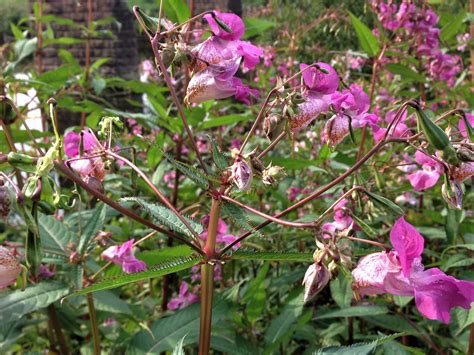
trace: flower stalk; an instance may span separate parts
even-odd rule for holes
[[[99,355],[101,354],[100,345],[100,338],[98,326],[97,322],[97,318],[95,308],[93,297],[94,296],[90,293],[85,297],[87,297],[87,301],[88,307],[91,326],[92,330],[91,329],[93,340],[94,355]]]

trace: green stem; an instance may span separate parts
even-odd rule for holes
[[[99,355],[101,354],[100,345],[100,339],[96,313],[94,303],[93,296],[90,292],[87,296],[87,300],[90,320],[92,329],[92,333],[94,350],[94,355]]]
[[[199,348],[199,354],[204,355],[209,354],[211,333],[212,315],[212,308],[214,285],[214,268],[213,264],[207,262],[202,264],[201,271],[201,304],[200,325]],[[220,201],[213,199],[211,207],[210,220],[208,228],[208,235],[204,249],[208,259],[212,259],[215,254],[215,248],[218,222],[220,210]]]

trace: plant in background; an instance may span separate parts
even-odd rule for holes
[[[211,350],[248,353],[299,352],[344,342],[354,343],[354,331],[363,339],[365,326],[398,333],[340,351],[373,352],[380,344],[387,352],[424,345],[440,353],[445,337],[433,340],[434,332],[444,329],[417,316],[448,323],[454,318],[457,333],[467,337],[468,314],[474,299],[472,272],[455,278],[449,269],[463,264],[451,251],[463,248],[471,250],[472,234],[459,234],[465,206],[472,204],[466,188],[474,173],[472,115],[456,104],[458,91],[441,103],[432,98],[437,92],[449,93],[460,85],[461,57],[447,55],[439,48],[443,32],[436,28],[437,16],[431,9],[406,3],[396,5],[374,0],[372,4],[380,25],[373,32],[353,14],[349,15],[367,58],[353,69],[372,64],[368,94],[362,82],[349,82],[330,64],[315,60],[270,81],[257,67],[269,56],[264,49],[245,39],[245,23],[236,15],[212,10],[193,16],[176,1],[175,22],[167,18],[166,7],[161,6],[156,19],[135,6],[133,11],[152,48],[156,67],[147,63],[148,83],[128,83],[147,94],[147,109],[161,118],[154,121],[144,114],[132,114],[109,108],[101,109],[89,118],[90,125],[59,135],[55,99],[47,102],[54,136],[44,138],[29,129],[20,109],[4,94],[1,103],[12,112],[1,120],[7,148],[0,156],[0,215],[13,225],[12,208],[25,224],[11,248],[0,247],[0,289],[14,284],[24,266],[25,292],[15,288],[0,299],[0,318],[15,335],[27,314],[46,306],[51,327],[50,346],[68,354],[78,339],[92,338],[94,352],[125,350],[152,354],[196,344],[201,355]],[[441,209],[446,216],[445,246],[428,226],[438,224]],[[274,88],[259,91],[246,84],[249,77],[260,74],[261,82],[275,82]],[[193,25],[204,19],[209,38],[193,40]],[[73,323],[77,311],[84,315],[67,336],[58,312]],[[18,147],[18,131],[11,123],[24,124],[29,146]],[[130,306],[110,289],[124,287],[124,295],[141,300]],[[117,331],[107,312],[127,315],[119,321],[127,325]],[[458,349],[474,349],[474,336],[469,339],[451,344]],[[317,328],[315,323],[340,317],[347,319]],[[158,318],[155,313],[158,298],[166,315]],[[384,315],[378,325],[363,317]],[[406,336],[416,334],[421,340],[410,343]],[[408,204],[405,209],[391,201],[395,199]],[[292,272],[285,264],[303,265]],[[127,126],[112,113],[128,118]],[[389,233],[393,251],[384,243]],[[164,276],[160,289],[153,280]],[[401,93],[394,83],[399,83],[408,90]],[[452,108],[437,114],[429,109]],[[223,100],[232,97],[245,105]],[[236,124],[231,131],[220,126]],[[392,341],[401,336],[403,345]],[[406,324],[400,331],[396,321]],[[162,79],[167,89],[157,86]],[[115,85],[128,85],[116,79]],[[293,284],[302,281],[304,289]],[[264,100],[252,105],[263,94]],[[382,297],[386,293],[400,298]],[[403,58],[405,51],[414,57]],[[102,119],[92,124],[99,113]]]

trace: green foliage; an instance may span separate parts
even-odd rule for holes
[[[350,17],[359,41],[360,45],[365,52],[371,57],[375,57],[379,54],[380,48],[377,39],[366,25],[353,14],[349,12]]]

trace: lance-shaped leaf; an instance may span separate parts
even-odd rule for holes
[[[250,232],[252,236],[261,237],[263,238],[263,234],[257,230],[256,230],[249,224],[247,213],[241,208],[225,201],[222,205],[223,209],[226,213],[234,222],[238,226]]]
[[[193,238],[193,235],[189,229],[186,226],[177,216],[173,211],[165,207],[160,205],[147,202],[142,199],[134,197],[124,198],[123,197],[122,201],[130,201],[138,203],[140,206],[158,222],[177,232],[188,236]],[[188,217],[183,216],[192,228],[199,234],[203,232],[203,226],[192,219]]]
[[[401,216],[405,213],[403,209],[395,203],[388,199],[384,197],[368,191],[364,191],[370,199],[377,204],[383,207],[388,209],[394,213],[399,216]]]
[[[208,136],[211,144],[212,150],[213,159],[216,165],[219,169],[225,169],[229,166],[227,160],[225,156],[220,150],[214,138],[210,136]]]
[[[199,186],[204,189],[208,189],[209,185],[208,180],[212,179],[207,176],[204,172],[182,162],[176,160],[166,153],[163,154],[169,162],[184,175],[193,181]]]
[[[183,258],[177,258],[157,265],[142,272],[131,274],[123,274],[119,276],[102,280],[86,288],[77,291],[66,298],[87,294],[92,292],[111,289],[144,280],[162,276],[184,270],[190,268],[199,263],[201,259],[198,257],[187,257]]]
[[[360,44],[363,50],[371,57],[375,57],[379,53],[380,49],[377,39],[368,27],[353,14],[349,12],[352,24],[355,30]]]
[[[78,248],[78,252],[82,255],[84,254],[91,240],[103,226],[105,222],[106,214],[106,204],[102,204],[97,207],[92,216],[88,221],[80,238]]]
[[[253,250],[242,250],[240,249],[232,254],[232,259],[245,260],[254,260],[268,261],[291,262],[302,262],[304,263],[313,262],[313,253],[309,252],[297,252],[273,251],[265,252]]]
[[[67,285],[63,283],[44,281],[40,283],[26,288],[24,291],[16,290],[0,297],[0,323],[6,323],[16,321],[22,317],[40,309],[44,308],[63,297],[69,292]]]

